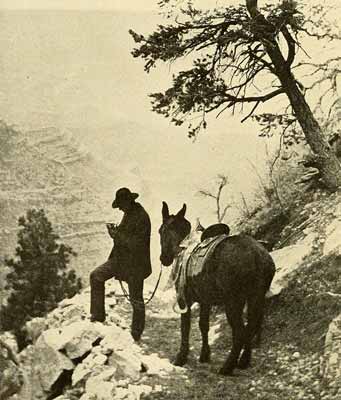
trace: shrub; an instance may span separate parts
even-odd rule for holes
[[[7,276],[7,284],[6,288],[10,293],[7,303],[0,311],[1,329],[13,331],[18,340],[19,347],[22,348],[25,344],[25,339],[22,327],[31,318],[43,316],[56,307],[57,303],[66,297],[70,297],[77,293],[81,287],[81,282],[74,270],[67,268],[71,256],[75,254],[71,247],[59,243],[59,236],[53,232],[52,226],[45,214],[44,210],[31,209],[27,211],[26,217],[20,217],[18,222],[20,229],[18,233],[18,244],[16,248],[16,257],[4,260],[10,271]]]

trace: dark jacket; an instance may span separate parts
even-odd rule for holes
[[[131,209],[125,213],[122,220],[117,229],[114,240],[114,246],[109,257],[111,259],[113,258],[116,279],[127,281],[132,277],[138,279],[146,279],[151,273],[150,247],[151,225],[149,216],[140,203],[134,203]]]

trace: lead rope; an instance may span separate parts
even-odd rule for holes
[[[162,263],[160,263],[160,271],[156,285],[150,297],[147,301],[142,300],[144,301],[136,300],[132,299],[127,291],[124,287],[122,282],[120,279],[119,281],[124,297],[133,305],[147,305],[153,298],[157,290],[161,279],[162,271]]]

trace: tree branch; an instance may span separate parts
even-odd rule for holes
[[[221,214],[221,221],[223,221],[226,215],[227,210],[231,207],[230,205],[226,205],[222,213]]]
[[[262,96],[251,96],[239,97],[228,94],[225,94],[225,98],[227,99],[214,106],[208,109],[207,108],[207,112],[210,112],[218,108],[223,105],[223,104],[228,103],[224,109],[232,107],[236,104],[239,103],[248,103],[257,102],[255,103],[265,102],[281,94],[285,93],[283,88],[280,88],[272,92]]]
[[[227,101],[229,101],[233,103],[244,102],[265,102],[275,97],[280,94],[284,93],[284,88],[280,88],[272,92],[262,96],[257,96],[241,97],[239,98],[231,95],[227,95]]]
[[[200,190],[199,193],[200,194],[204,196],[210,197],[214,199],[216,199],[216,196],[211,193],[211,192],[204,190]]]
[[[256,101],[256,103],[252,109],[250,113],[248,113],[246,117],[244,117],[241,121],[241,123],[245,122],[246,120],[252,116],[258,106],[259,106],[260,102],[259,100],[257,103]]]
[[[287,66],[289,66],[290,67],[293,63],[295,58],[296,52],[296,42],[290,33],[287,27],[285,26],[284,25],[281,29],[281,31],[287,43],[288,47],[288,56],[286,62]]]

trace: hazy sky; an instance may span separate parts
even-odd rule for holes
[[[139,11],[152,10],[156,9],[157,0],[25,0],[1,0],[1,8],[14,9],[80,9],[84,9],[127,10],[134,10]],[[220,4],[229,2],[230,4],[234,0],[196,0],[197,4],[202,7],[211,7]]]
[[[69,9],[67,10],[78,9],[82,10],[86,9],[94,10],[98,9],[105,10],[133,10],[137,11],[154,10],[156,9],[157,0],[1,0],[0,8],[5,9]],[[194,0],[195,5],[208,8],[216,6],[223,6],[227,4],[240,4],[241,0]],[[327,4],[335,6],[339,6],[339,0],[310,0],[305,3]],[[269,3],[269,1],[265,2],[260,0],[258,4]],[[273,0],[272,3],[277,2],[281,0]]]
[[[23,1],[1,0],[0,8],[23,9],[27,11],[1,11],[0,16],[1,31],[0,44],[0,117],[24,130],[50,126],[75,131],[85,143],[120,179],[113,181],[113,188],[124,184],[146,194],[146,205],[155,216],[160,214],[161,200],[168,199],[172,211],[186,201],[189,205],[189,214],[192,218],[203,214],[205,223],[214,222],[213,203],[199,199],[195,194],[201,187],[209,187],[217,173],[229,174],[235,194],[242,190],[247,197],[257,180],[247,159],[251,160],[262,167],[264,163],[264,140],[257,137],[257,125],[250,122],[240,123],[241,116],[232,117],[227,113],[217,120],[212,118],[207,131],[201,134],[194,144],[187,137],[186,127],[177,128],[170,125],[169,121],[151,112],[148,94],[166,87],[173,73],[165,66],[148,74],[144,73],[142,63],[131,56],[130,52],[134,44],[127,31],[132,28],[138,32],[150,32],[160,20],[156,13],[147,11],[155,8],[156,0],[97,1],[93,0]],[[215,5],[216,1],[204,0],[198,2],[207,5]],[[92,9],[87,12],[73,11],[69,9]],[[31,11],[42,8],[50,11]],[[52,10],[57,8],[66,10],[57,12]]]

